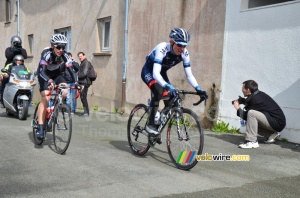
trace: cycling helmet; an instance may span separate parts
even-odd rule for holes
[[[21,55],[15,55],[13,59],[13,62],[15,65],[17,61],[20,60],[24,62],[24,57]]]
[[[22,42],[21,38],[18,36],[13,36],[11,39],[11,45],[12,47],[16,45],[21,46]]]
[[[188,45],[189,39],[190,41],[190,36],[187,30],[186,30],[182,28],[175,28],[172,30],[171,31],[169,35],[169,38],[173,40],[176,44],[185,45],[185,46]]]
[[[51,44],[58,45],[66,45],[68,42],[67,38],[63,35],[61,34],[55,34],[51,37],[50,42]]]

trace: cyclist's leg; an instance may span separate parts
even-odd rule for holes
[[[50,96],[47,96],[49,92],[48,88],[47,83],[45,80],[40,77],[38,77],[39,82],[40,86],[41,101],[38,108],[38,121],[37,138],[39,139],[43,139],[44,135],[44,130],[43,128],[45,115],[46,109],[47,108]]]
[[[67,82],[63,76],[62,75],[58,75],[60,76],[57,76],[54,80],[57,85],[63,85],[68,88],[68,86]],[[63,100],[65,101],[68,94],[68,89],[66,89],[62,90],[62,92]]]

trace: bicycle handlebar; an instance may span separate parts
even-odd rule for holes
[[[54,85],[54,86],[53,88],[49,90],[48,94],[46,94],[46,96],[50,96],[51,95],[53,90],[56,89],[61,89],[59,90],[66,89],[69,87],[63,84],[59,84],[61,85]],[[70,87],[70,89],[77,89],[78,91],[76,97],[75,95],[76,100],[80,95],[80,94],[82,87],[81,85],[78,85],[79,89],[75,86]]]
[[[195,106],[199,105],[200,103],[204,101],[204,105],[206,106],[206,102],[208,97],[203,95],[200,95],[196,92],[181,90],[177,90],[177,92],[182,94],[185,95],[185,94],[198,95],[200,98],[201,99],[197,102],[192,104]]]

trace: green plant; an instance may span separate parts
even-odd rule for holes
[[[94,111],[98,111],[99,108],[98,105],[95,105],[93,108]]]
[[[115,107],[113,110],[113,113],[118,113],[118,108]]]
[[[222,122],[218,122],[214,127],[213,126],[211,130],[214,132],[220,133],[224,132],[222,133],[228,133],[235,134],[239,133],[239,128],[231,127],[229,129],[229,123],[225,123],[224,121],[220,121]]]
[[[288,142],[288,139],[284,138],[281,138],[281,141],[285,143]]]

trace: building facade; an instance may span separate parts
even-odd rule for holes
[[[57,0],[53,1],[39,0],[21,0],[20,5],[19,28],[24,47],[30,56],[25,62],[32,70],[36,70],[42,50],[49,45],[49,39],[55,33],[62,33],[68,37],[69,43],[67,50],[73,53],[73,57],[77,60],[76,53],[82,50],[94,66],[98,74],[98,78],[90,89],[88,98],[91,107],[97,106],[100,111],[112,112],[121,109],[123,101],[125,105],[124,112],[129,113],[133,105],[140,103],[146,103],[150,95],[150,91],[141,79],[141,68],[143,67],[145,58],[158,43],[169,40],[168,36],[170,31],[175,27],[184,27],[191,33],[191,41],[188,47],[191,58],[191,63],[193,74],[202,88],[210,91],[213,82],[220,88],[221,84],[222,55],[224,31],[225,1],[211,0],[159,0],[153,1],[127,0]],[[0,20],[1,24],[0,30],[2,47],[0,50],[0,54],[4,54],[5,48],[10,45],[10,37],[17,34],[17,0],[0,0],[1,14]],[[173,85],[179,89],[195,90],[186,82],[182,63],[173,68],[168,74]],[[199,98],[191,97],[186,100],[186,106],[194,109],[203,119],[209,106],[200,105],[194,108],[192,104]],[[127,47],[124,51],[126,7],[128,1],[128,28]],[[40,97],[37,90],[33,101],[38,101]],[[5,56],[0,56],[0,62],[5,62]],[[12,13],[10,17],[5,16],[6,12]],[[124,53],[127,53],[127,60],[124,59]],[[8,9],[8,2],[11,7],[10,11]],[[126,68],[123,66],[126,60]]]

